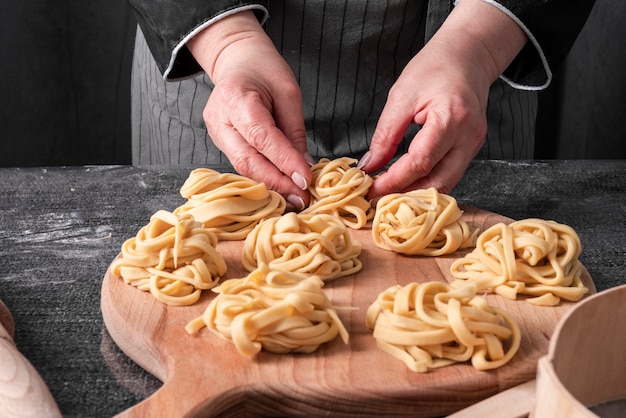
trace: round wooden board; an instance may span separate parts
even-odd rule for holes
[[[485,372],[476,371],[469,363],[440,368],[426,373],[411,372],[405,364],[380,350],[365,323],[365,315],[368,307],[382,291],[393,285],[436,280],[451,281],[449,266],[468,251],[461,251],[449,256],[432,258],[404,256],[375,247],[369,228],[350,232],[362,245],[362,269],[359,273],[326,283],[325,290],[334,306],[356,308],[338,311],[350,335],[349,344],[345,345],[339,337],[311,354],[281,355],[263,352],[251,359],[242,356],[232,344],[204,329],[198,334],[189,336],[184,329],[187,323],[203,313],[214,293],[206,291],[198,303],[189,307],[173,307],[162,304],[150,295],[127,284],[107,271],[103,281],[101,304],[104,322],[112,338],[129,357],[165,383],[153,395],[121,414],[127,416],[293,416],[373,417],[388,416],[432,417],[446,415],[504,390],[535,378],[538,359],[547,353],[550,337],[561,317],[573,307],[574,303],[562,302],[558,307],[538,307],[521,300],[509,300],[496,295],[486,295],[489,303],[507,310],[520,325],[523,334],[521,348],[512,361],[499,369]],[[241,242],[220,242],[217,248],[229,266],[225,278],[242,277],[248,275],[241,265]],[[511,219],[475,208],[464,207],[464,218],[470,225],[482,231],[499,222],[510,223]],[[587,271],[583,267],[583,282],[595,294],[595,287]]]
[[[5,417],[11,416],[47,418],[53,418],[62,417],[59,409],[46,384],[31,363],[20,352],[13,341],[15,330],[15,324],[12,314],[6,305],[0,299],[0,416]]]

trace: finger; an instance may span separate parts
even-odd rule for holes
[[[278,170],[289,177],[296,186],[302,190],[306,190],[311,180],[311,173],[310,166],[304,158],[304,152],[306,152],[306,139],[303,119],[299,123],[296,117],[290,117],[283,116],[288,112],[280,112],[280,121],[282,125],[286,125],[292,138],[287,137],[283,131],[278,127],[271,113],[256,93],[249,93],[239,111],[231,115],[233,126],[252,148],[269,160]]]
[[[475,155],[470,153],[461,148],[455,147],[436,165],[433,168],[427,175],[418,179],[403,190],[403,192],[420,189],[425,189],[431,187],[436,188],[440,193],[449,194],[463,176],[467,168]]]
[[[389,168],[386,172],[376,178],[370,189],[369,193],[370,197],[375,197],[402,191],[406,189],[420,178],[427,176],[430,172],[449,150],[451,145],[443,141],[445,132],[440,121],[432,115],[427,121],[416,135],[410,145],[407,153],[403,155],[393,164]]]
[[[306,133],[302,108],[302,99],[300,89],[295,83],[285,86],[281,86],[279,94],[273,104],[274,106],[273,113],[277,127],[281,130],[291,143],[295,149],[303,155],[307,153],[307,148]]]
[[[403,183],[403,186],[395,185],[394,187],[393,179],[388,178],[389,172],[385,173],[378,177],[370,189],[370,198],[375,201],[381,196],[391,192],[386,190],[390,183],[394,188],[393,191],[402,192],[432,187],[436,188],[439,192],[448,194],[464,175],[465,171],[484,143],[484,136],[481,138],[458,142],[424,175],[410,176],[416,179],[409,184]]]
[[[293,179],[281,171],[263,155],[261,154],[242,137],[237,130],[232,127],[223,127],[218,134],[221,139],[218,146],[222,152],[226,155],[237,172],[258,182],[264,183],[268,188],[277,192],[284,196],[293,207],[300,210],[307,206],[309,202],[309,192],[294,184]]]
[[[413,119],[414,114],[414,109],[405,102],[405,95],[398,96],[398,88],[392,88],[390,92],[386,103],[379,118],[368,152],[364,156],[358,164],[358,167],[369,173],[379,170],[385,166],[394,156],[400,143]]]

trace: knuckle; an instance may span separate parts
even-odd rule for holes
[[[418,156],[413,155],[410,161],[410,170],[415,178],[425,177],[430,172],[437,162],[434,157],[432,153],[423,153]]]
[[[209,104],[207,104],[202,113],[203,120],[206,126],[209,131],[214,127],[216,127],[219,121],[219,117],[214,107]]]
[[[299,127],[291,130],[290,134],[290,138],[293,142],[297,142],[306,145],[306,129],[303,127]]]
[[[268,149],[271,143],[267,129],[264,126],[254,123],[248,126],[245,136],[247,138],[247,142],[251,145],[262,154]]]
[[[476,129],[475,141],[481,145],[484,139],[487,134],[488,128],[486,119],[482,119],[480,123],[478,125]]]
[[[243,152],[235,152],[229,155],[229,159],[236,171],[245,176],[251,177],[253,166],[251,162],[249,155]]]
[[[450,193],[452,189],[448,184],[443,181],[434,180],[429,183],[429,187],[434,187],[439,193],[446,194],[450,194]]]
[[[287,82],[280,86],[280,91],[290,100],[300,102],[302,97],[301,91],[297,83]]]
[[[387,102],[395,103],[397,101],[403,101],[406,97],[406,91],[402,88],[396,83],[394,83],[389,90],[387,97]]]

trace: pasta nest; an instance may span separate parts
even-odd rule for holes
[[[200,168],[192,171],[180,190],[182,196],[188,200],[182,205],[175,209],[174,213],[179,214],[188,213],[217,235],[220,240],[243,240],[250,231],[263,219],[284,214],[286,206],[286,200],[279,194],[266,188],[265,184],[257,182],[241,175],[229,173],[219,173],[213,170],[205,168]]]
[[[488,304],[484,298],[476,295],[476,287],[471,285],[456,289],[443,282],[424,282],[392,287],[381,293],[368,309],[366,316],[366,325],[373,330],[373,335],[380,349],[404,362],[410,370],[417,372],[426,372],[431,369],[471,360],[471,364],[478,370],[487,370],[499,367],[507,363],[518,351],[521,341],[521,331],[518,324],[507,312]]]
[[[361,252],[361,244],[352,240],[348,229],[341,220],[331,215],[323,214],[298,214],[291,212],[280,217],[270,218],[259,223],[246,239],[244,245],[242,255],[243,266],[249,271],[254,271],[260,264],[266,264],[272,269],[281,270],[319,276],[323,280],[329,280],[349,275],[361,270],[362,264],[358,258]]]
[[[581,243],[579,237],[571,227],[552,221],[531,218],[514,222],[508,225],[501,223],[494,225],[485,231],[478,237],[475,249],[464,257],[455,261],[450,268],[451,273],[457,280],[451,284],[458,287],[472,282],[480,291],[489,290],[511,299],[516,299],[518,293],[533,296],[526,301],[538,305],[554,306],[559,303],[561,298],[572,301],[579,301],[588,291],[581,281],[582,267],[578,259],[581,252]]]
[[[226,280],[215,290],[219,293],[209,304],[203,315],[187,324],[186,331],[191,334],[196,333],[205,326],[214,333],[227,340],[233,342],[239,352],[250,358],[263,349],[274,353],[311,353],[321,345],[332,340],[339,334],[347,345],[349,336],[336,311],[322,289],[324,283],[319,277],[269,269],[268,265],[263,265],[243,278]]]
[[[402,193],[391,194],[384,196],[378,201],[375,215],[372,225],[372,235],[374,243],[380,248],[409,255],[439,256],[452,253],[461,248],[472,247],[476,241],[478,230],[473,231],[462,218],[462,212],[453,197],[440,193],[434,188],[430,188]]]
[[[189,215],[177,215],[160,209],[151,216],[149,223],[140,229],[136,236],[126,240],[122,246],[122,256],[111,264],[112,273],[122,278],[125,282],[145,291],[149,291],[157,300],[170,305],[191,305],[199,299],[202,290],[210,289],[216,286],[227,268],[224,259],[215,249],[218,241],[217,237]]]
[[[309,188],[311,198],[309,206],[300,213],[308,214],[330,214],[342,219],[346,226],[355,229],[363,228],[374,215],[374,210],[366,196],[373,181],[371,177],[360,169],[350,166],[358,160],[345,157],[332,160],[323,158],[312,167],[312,182]]]

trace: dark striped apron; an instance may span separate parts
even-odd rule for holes
[[[278,49],[292,68],[301,87],[309,151],[314,158],[352,156],[359,158],[367,149],[389,89],[406,64],[424,44],[426,23],[426,3],[414,0],[367,1],[363,0],[318,0],[296,1],[283,0],[270,2],[270,16],[264,27]],[[212,84],[206,75],[175,82],[166,82],[159,71],[140,31],[138,29],[133,64],[132,87],[132,152],[134,165],[198,165],[228,163],[227,159],[213,144],[207,134],[202,113],[212,89]],[[533,159],[537,95],[535,91],[516,90],[499,79],[494,84],[490,93],[488,111],[488,132],[485,144],[476,158],[482,159]],[[413,125],[407,133],[397,152],[403,153],[419,127]]]

